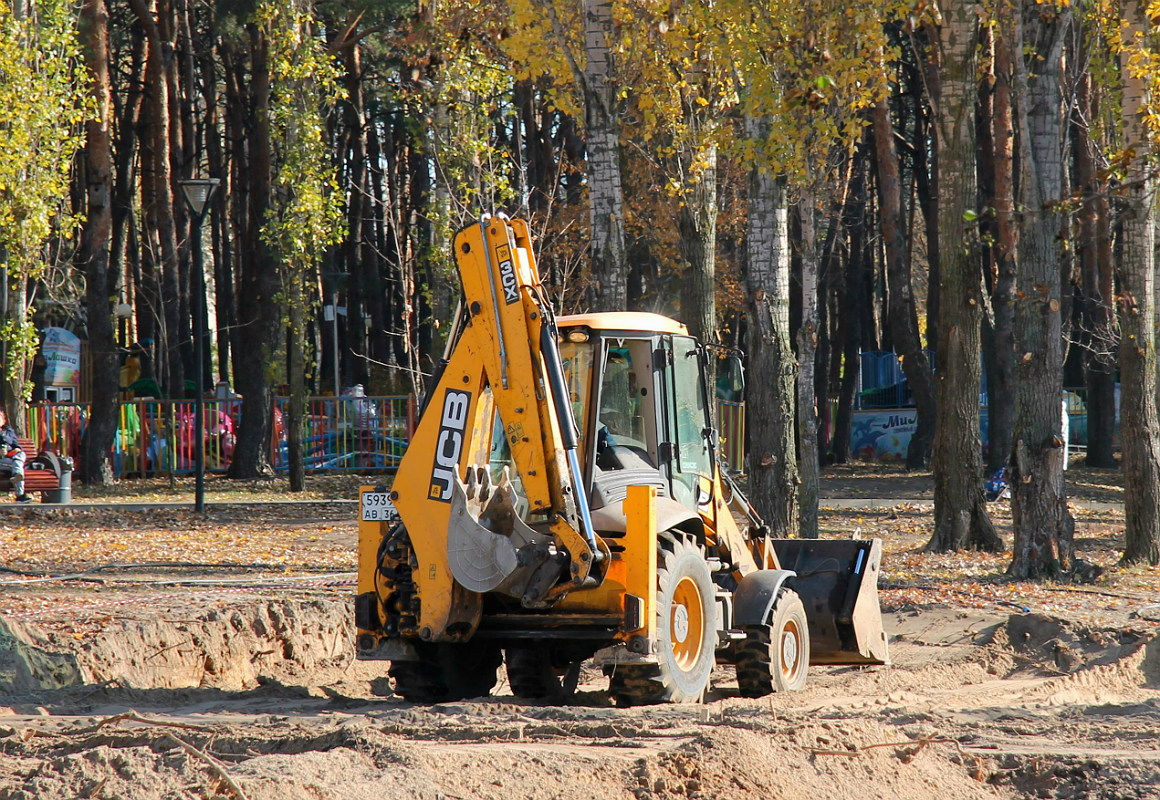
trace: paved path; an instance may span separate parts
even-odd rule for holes
[[[5,504],[0,501],[0,512],[37,509],[44,510],[68,510],[78,512],[109,510],[137,512],[160,510],[192,510],[194,505],[193,500],[181,502],[138,502],[128,499],[100,501],[80,500],[69,503],[49,503]],[[358,506],[358,499],[335,499],[333,500],[294,500],[209,502],[205,503],[207,511],[234,509],[250,507],[273,508],[283,507],[288,509],[313,506],[348,507],[354,511]]]

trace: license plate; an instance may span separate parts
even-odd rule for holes
[[[364,492],[361,496],[361,521],[394,521],[400,518],[387,492]]]

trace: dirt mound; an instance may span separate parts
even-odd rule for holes
[[[74,733],[0,739],[3,751],[40,760],[20,785],[0,794],[6,800],[52,800],[69,797],[128,797],[149,800],[180,796],[175,786],[210,797],[231,794],[230,781],[253,800],[269,798],[470,797],[482,800],[639,797],[666,800],[723,797],[865,797],[872,782],[875,797],[910,798],[932,795],[949,799],[1004,796],[983,782],[974,757],[963,757],[946,744],[911,742],[882,723],[808,720],[795,714],[777,715],[752,704],[718,711],[705,721],[699,709],[679,708],[656,727],[638,713],[612,730],[576,725],[564,717],[536,725],[518,706],[463,703],[449,718],[485,726],[490,732],[452,740],[432,736],[422,721],[352,719],[337,725],[223,727],[173,723],[165,729],[147,725],[91,727]]]
[[[1146,680],[1156,686],[1158,666],[1155,638],[1140,631],[1123,630],[1115,631],[1084,626],[1042,614],[1029,613],[1010,616],[1005,629],[1006,637],[1014,652],[1031,663],[1037,664],[1049,672],[1071,673],[1097,666],[1104,666],[1115,663],[1144,649],[1146,658],[1140,662],[1140,668],[1147,673]]]

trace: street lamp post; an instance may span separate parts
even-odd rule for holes
[[[195,357],[195,428],[194,432],[195,474],[195,511],[199,514],[205,514],[204,482],[205,470],[204,423],[204,372],[203,355],[206,306],[204,268],[201,234],[202,224],[212,196],[220,182],[217,178],[183,180],[179,181],[186,202],[193,214],[193,223],[191,227],[191,248],[193,256],[193,288],[196,306],[194,314]]]
[[[128,320],[133,314],[133,306],[123,301],[115,306],[114,311],[118,326],[117,336],[119,347],[128,348]]]
[[[329,308],[330,315],[329,320],[332,324],[333,368],[334,395],[337,399],[340,395],[340,356],[338,323],[339,311],[339,289],[343,281],[348,277],[348,273],[336,271],[322,273],[324,282],[328,282],[331,294],[331,304]]]

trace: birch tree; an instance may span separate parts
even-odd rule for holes
[[[748,259],[761,259],[748,265],[747,278],[762,282],[749,284],[751,319],[750,358],[771,372],[750,371],[780,390],[783,381],[796,379],[797,446],[792,433],[780,440],[751,440],[751,484],[761,512],[778,514],[795,505],[772,491],[786,492],[796,480],[798,533],[805,538],[816,538],[819,463],[814,365],[817,343],[818,248],[814,220],[823,188],[835,182],[836,167],[861,137],[865,112],[880,92],[878,54],[885,45],[879,10],[824,0],[808,0],[803,4],[728,2],[716,7],[722,31],[727,32],[738,78],[738,96],[746,122],[739,153],[750,171]],[[782,343],[781,308],[788,308],[788,297],[770,296],[769,289],[789,292],[789,284],[779,280],[780,268],[771,269],[788,249],[782,247],[779,219],[783,197],[781,181],[795,190],[801,224],[801,293],[802,323],[797,333],[796,363],[782,364],[781,357],[790,354],[788,319]],[[794,407],[792,398],[749,404],[753,429],[776,433],[783,431],[772,417]],[[798,467],[792,470],[783,463],[796,452]],[[774,191],[769,199],[754,195],[755,190]]]
[[[621,178],[620,123],[622,101],[622,34],[612,0],[583,0],[576,2],[517,0],[511,5],[517,30],[504,47],[523,63],[516,76],[531,78],[546,74],[556,77],[561,84],[554,99],[558,106],[571,111],[577,103],[569,94],[578,95],[578,107],[583,116],[589,214],[589,272],[584,300],[590,309],[600,311],[625,310],[627,303],[627,260],[625,240],[625,208]]]
[[[620,157],[619,83],[615,56],[616,32],[612,11],[612,0],[583,0],[583,19],[585,65],[581,84],[584,97],[591,236],[589,297],[592,309],[603,311],[621,310],[627,307],[627,261],[624,237],[624,204],[621,180]]]
[[[797,490],[799,482],[795,429],[795,364],[790,331],[790,257],[787,192],[784,177],[775,174],[773,168],[761,159],[753,159],[748,169],[748,222],[744,276],[749,318],[747,347],[750,377],[746,390],[750,435],[748,454],[751,500],[776,537],[788,537],[797,533],[799,518]],[[755,144],[769,141],[769,123],[761,118],[749,115],[745,121],[746,140]]]

